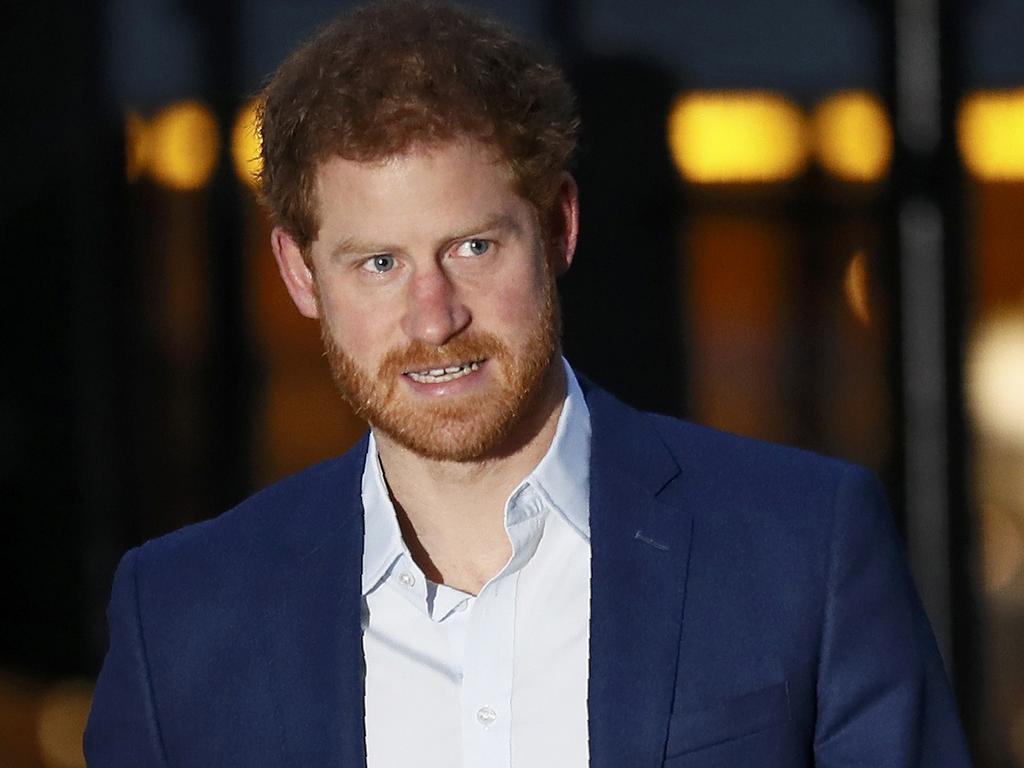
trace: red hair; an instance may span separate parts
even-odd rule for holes
[[[446,4],[402,0],[372,4],[340,17],[295,51],[280,67],[263,92],[259,116],[262,151],[261,191],[274,223],[287,229],[304,252],[316,238],[319,227],[314,185],[318,165],[333,155],[360,162],[384,159],[420,145],[430,146],[466,137],[494,146],[509,168],[519,193],[542,212],[551,204],[576,145],[578,124],[573,95],[560,70],[498,25]]]

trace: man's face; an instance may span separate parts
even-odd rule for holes
[[[319,167],[316,187],[321,227],[310,253],[312,272],[308,290],[284,277],[300,311],[320,319],[327,357],[342,394],[377,431],[424,457],[452,461],[482,460],[508,450],[510,437],[542,406],[558,351],[558,308],[553,275],[569,266],[575,229],[575,189],[568,179],[558,205],[571,237],[549,242],[533,207],[516,194],[504,164],[495,161],[494,151],[476,142],[464,141],[416,151],[381,162],[361,163],[335,158]],[[275,250],[284,273],[298,269],[287,243],[275,235]]]

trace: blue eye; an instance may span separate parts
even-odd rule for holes
[[[363,269],[378,274],[382,274],[388,272],[394,268],[395,264],[395,257],[389,254],[378,254],[366,260],[363,265]]]
[[[492,244],[490,241],[482,239],[469,239],[460,244],[457,253],[462,256],[479,256],[483,255],[489,251]]]

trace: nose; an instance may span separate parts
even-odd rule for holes
[[[408,284],[405,313],[402,319],[402,328],[408,338],[434,346],[441,346],[459,333],[469,324],[471,317],[469,310],[460,299],[455,285],[440,265],[435,263],[416,272]]]

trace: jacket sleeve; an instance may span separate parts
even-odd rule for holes
[[[139,550],[128,551],[121,561],[114,577],[108,613],[110,645],[97,682],[84,739],[84,748],[87,764],[91,768],[146,768],[166,765],[154,703],[138,602],[137,573]]]
[[[860,468],[849,468],[841,480],[835,502],[818,679],[818,709],[814,748],[816,765],[825,768],[872,766],[876,768],[959,768],[971,766],[956,708],[928,620],[917,596],[881,486],[872,474]]]

